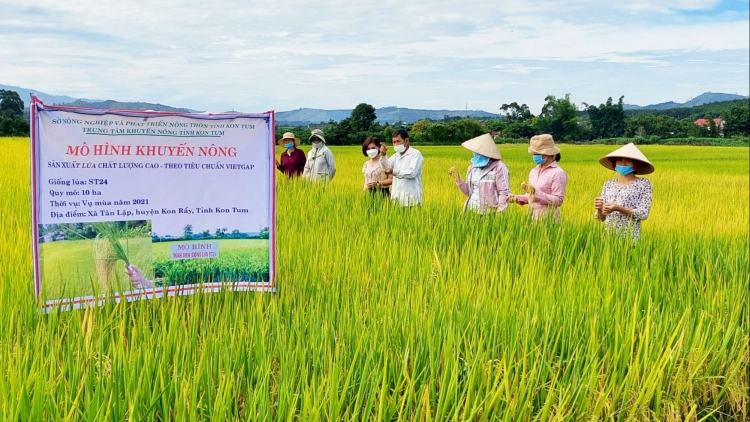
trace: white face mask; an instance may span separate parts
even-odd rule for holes
[[[379,151],[376,149],[368,149],[366,152],[368,157],[373,158],[374,158],[378,155]]]
[[[400,145],[394,145],[394,149],[397,153],[401,153],[400,154],[404,152],[406,148],[405,147],[403,144],[398,144]]]
[[[313,141],[312,144],[313,148],[318,149],[323,145],[322,141]]]

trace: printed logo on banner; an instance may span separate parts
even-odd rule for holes
[[[32,202],[35,293],[44,309],[73,309],[100,304],[107,300],[131,300],[228,288],[239,290],[275,291],[275,182],[273,112],[258,114],[231,113],[217,115],[98,110],[45,105],[34,96],[32,100]]]

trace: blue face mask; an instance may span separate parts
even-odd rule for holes
[[[476,153],[474,153],[471,162],[474,167],[480,167],[478,168],[484,167],[489,163],[490,159],[489,157],[483,156]]]
[[[294,142],[288,142],[290,143],[285,143],[284,146],[286,149],[292,149],[294,146]]]
[[[538,165],[540,165],[544,163],[545,162],[545,158],[541,155],[537,154],[534,154],[533,157],[533,161]]]
[[[615,171],[621,175],[625,176],[630,174],[634,172],[634,170],[633,166],[624,166],[616,165],[615,167]]]

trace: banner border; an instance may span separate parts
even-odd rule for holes
[[[149,294],[154,298],[163,296],[165,288],[153,289],[136,293],[129,291],[109,295],[72,297],[46,301],[42,304],[41,275],[38,230],[38,216],[39,140],[39,111],[64,111],[82,114],[97,115],[109,114],[133,117],[183,117],[210,120],[224,120],[238,118],[263,118],[269,126],[269,136],[271,140],[269,173],[271,182],[269,199],[271,226],[269,230],[269,281],[262,283],[234,282],[192,284],[166,287],[168,296],[193,294],[197,289],[206,292],[214,292],[229,285],[231,291],[259,291],[276,293],[276,276],[277,268],[276,245],[276,183],[275,152],[275,110],[259,113],[196,113],[99,109],[83,107],[51,105],[46,105],[32,92],[30,105],[31,175],[32,250],[35,296],[38,307],[43,307],[45,314],[57,307],[66,307],[66,310],[79,309],[85,306],[99,306],[113,299],[117,304],[123,299],[130,301],[148,298]],[[188,290],[191,293],[180,293]]]

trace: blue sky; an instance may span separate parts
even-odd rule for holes
[[[560,96],[569,93],[575,102],[599,103],[625,94],[625,102],[642,105],[672,100],[682,102],[706,91],[748,94],[750,74],[748,0],[638,0],[614,2],[601,0],[478,1],[429,0],[365,2],[359,1],[218,1],[166,0],[159,2],[91,0],[64,1],[37,0],[33,2],[0,0],[0,83],[37,89],[46,93],[77,97],[154,102],[203,110],[279,111],[300,108],[351,108],[361,102],[382,106],[440,109],[479,109],[496,112],[501,104],[514,101],[526,103],[537,113],[547,93]]]

